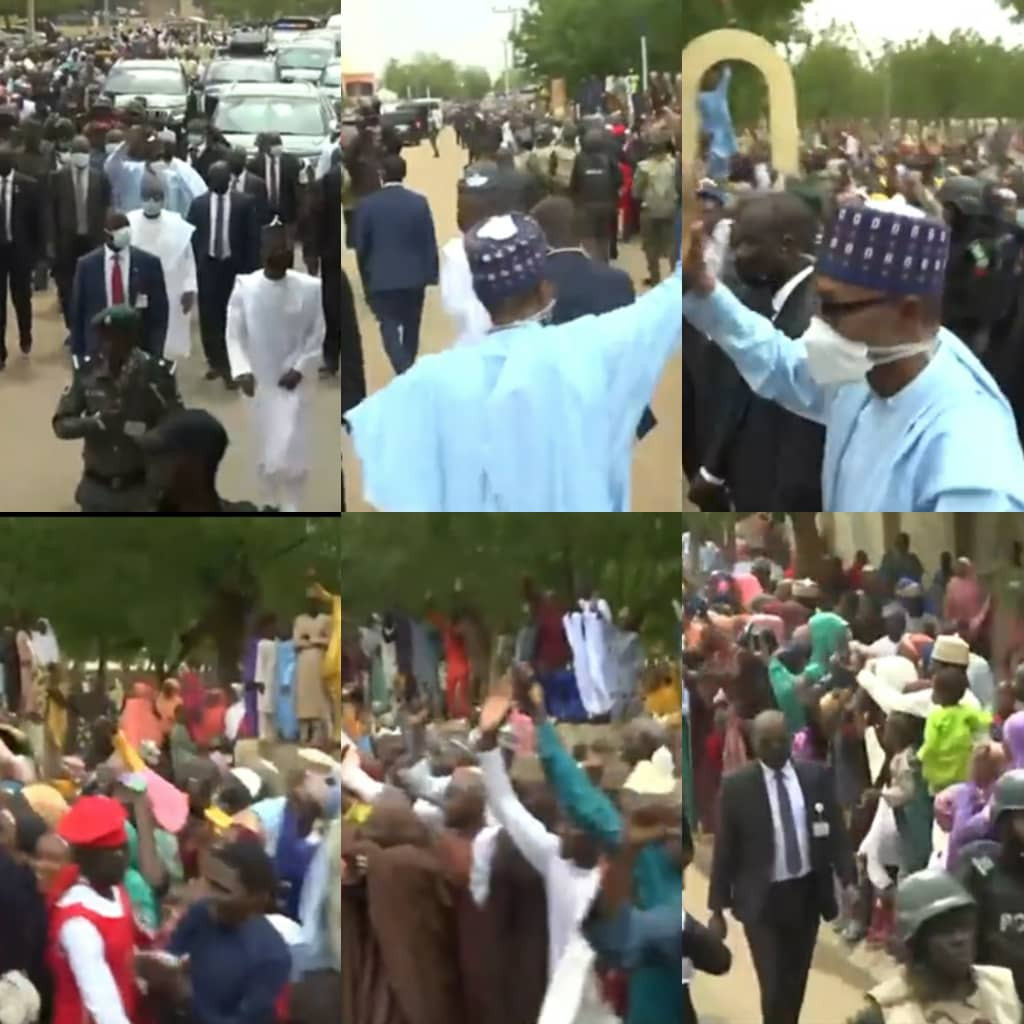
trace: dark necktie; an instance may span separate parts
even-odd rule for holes
[[[111,290],[111,305],[123,305],[125,301],[124,285],[119,255],[116,251],[112,255]]]
[[[800,852],[792,806],[790,798],[782,770],[774,772],[777,791],[780,817],[783,832],[786,870],[790,875],[795,876],[800,873],[801,865]]]
[[[224,231],[225,195],[216,195],[215,200],[218,204],[218,208],[216,214],[216,228],[214,246],[214,255],[217,260],[223,260],[225,255],[224,248]]]

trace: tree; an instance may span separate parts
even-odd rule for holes
[[[427,96],[451,98],[457,95],[460,87],[460,73],[456,63],[433,53],[417,53],[410,62],[402,62],[392,59],[385,68],[383,79],[384,86],[402,97],[412,96],[417,97]]]
[[[207,641],[220,656],[220,671],[229,676],[235,672],[245,620],[262,602],[283,614],[296,612],[304,602],[305,572],[313,568],[328,586],[338,586],[338,523],[337,519],[153,521],[134,517],[113,522],[91,519],[52,521],[9,517],[0,521],[0,621],[9,622],[14,611],[22,609],[51,619],[66,653],[75,658],[134,656],[144,646],[158,662],[177,657],[181,634],[188,634],[194,642]]]
[[[454,581],[461,580],[461,597],[478,607],[493,630],[513,629],[521,615],[523,573],[531,574],[539,588],[552,588],[568,601],[596,583],[613,606],[647,611],[647,633],[668,651],[678,640],[671,600],[678,597],[680,584],[678,519],[659,515],[610,516],[603,514],[493,514],[486,516],[434,513],[404,516],[399,520],[374,514],[347,514],[341,534],[342,593],[348,623],[364,621],[371,612],[400,609],[416,615],[423,612],[429,592],[444,610],[457,600]]]
[[[853,46],[835,36],[827,35],[814,41],[803,53],[793,67],[800,115],[804,120],[811,121],[826,118],[867,118],[878,117],[883,113],[884,99],[884,83]]]
[[[647,35],[649,65],[652,70],[675,70],[682,47],[690,37],[691,7],[701,5],[687,5],[686,17],[680,18],[678,6],[661,0],[632,0],[627,4],[610,4],[602,0],[533,0],[523,13],[519,30],[513,37],[518,63],[541,81],[564,77],[571,91],[587,76],[596,75],[603,79],[606,75],[640,68],[641,36]],[[703,15],[698,13],[695,20],[702,21]]]
[[[491,90],[491,82],[489,74],[485,68],[477,66],[467,66],[460,69],[458,89],[458,98],[477,100],[483,99]]]

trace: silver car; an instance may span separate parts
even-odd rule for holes
[[[137,98],[143,99],[149,111],[171,124],[179,124],[184,121],[188,104],[189,84],[183,65],[175,60],[122,59],[116,62],[103,82],[102,93],[110,98],[115,109],[121,109]]]
[[[332,107],[314,84],[305,82],[279,83],[234,83],[222,92],[212,119],[212,125],[221,132],[232,146],[242,146],[252,153],[255,149],[255,138],[258,133],[271,132],[280,134],[284,150],[308,162],[315,162],[322,150],[329,145],[338,125]]]
[[[318,82],[325,69],[335,56],[332,44],[328,40],[299,38],[279,47],[275,56],[278,76],[281,81],[306,81],[314,83]]]

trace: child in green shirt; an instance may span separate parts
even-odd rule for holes
[[[971,754],[975,741],[986,737],[992,721],[991,713],[986,710],[967,706],[960,703],[966,689],[966,675],[962,668],[954,666],[943,666],[936,671],[933,680],[933,701],[935,705],[927,716],[923,744],[917,754],[930,793],[934,795],[950,785],[967,780]]]

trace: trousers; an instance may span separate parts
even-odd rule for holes
[[[418,353],[420,331],[424,301],[424,288],[414,289],[401,289],[373,292],[368,295],[368,302],[380,326],[383,346],[396,375],[404,372],[412,366]]]

